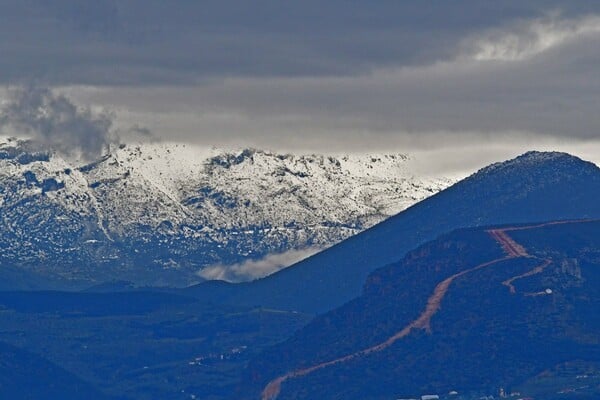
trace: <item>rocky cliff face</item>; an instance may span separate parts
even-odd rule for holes
[[[1,263],[68,279],[96,281],[126,279],[142,284],[186,284],[200,279],[195,273],[204,266],[218,264],[224,266],[291,250],[326,247],[361,231],[448,186],[451,182],[446,179],[420,179],[413,174],[410,156],[402,154],[355,156],[292,155],[249,149],[234,152],[179,144],[122,145],[94,162],[76,162],[50,152],[41,151],[30,142],[4,138],[0,143],[0,241]]]

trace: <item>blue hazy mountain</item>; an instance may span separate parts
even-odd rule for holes
[[[118,398],[104,395],[90,384],[85,382],[78,377],[44,358],[0,341],[0,399],[33,399],[96,400],[117,400]]]
[[[506,227],[493,232],[481,228],[460,230],[443,236],[412,251],[401,261],[382,268],[371,274],[365,285],[363,295],[339,308],[318,317],[288,340],[270,349],[252,363],[238,398],[257,399],[265,388],[263,400],[314,399],[372,399],[417,398],[426,393],[445,395],[455,390],[471,399],[486,395],[498,395],[501,388],[510,392],[521,392],[523,397],[554,399],[600,399],[600,235],[600,221],[574,221],[558,224]]]
[[[188,293],[216,301],[244,304],[253,304],[309,312],[321,312],[332,309],[358,296],[369,273],[378,268],[401,259],[407,251],[446,232],[463,227],[472,227],[493,224],[600,217],[600,169],[594,164],[564,153],[530,152],[511,160],[491,165],[452,186],[373,227],[291,267],[263,279],[246,284],[230,285],[220,282],[211,282],[188,289]]]

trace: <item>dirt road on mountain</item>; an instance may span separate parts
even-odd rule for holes
[[[276,378],[269,382],[262,391],[261,400],[276,400],[281,390],[281,385],[287,380],[307,375],[311,373],[334,365],[343,363],[384,350],[399,340],[409,335],[413,329],[420,329],[431,333],[431,319],[437,313],[448,290],[455,279],[468,274],[507,260],[518,258],[538,258],[530,255],[524,247],[509,236],[507,232],[539,228],[554,225],[590,222],[594,220],[571,220],[567,221],[556,221],[533,225],[499,228],[486,231],[502,248],[507,256],[489,261],[455,274],[438,283],[433,292],[428,299],[426,307],[417,319],[413,321],[398,332],[383,342],[367,348],[330,361],[320,363],[313,366],[292,371]],[[513,286],[514,281],[540,273],[552,263],[552,259],[540,259],[542,264],[523,274],[509,278],[501,283],[509,288],[510,293],[515,294],[517,289]]]
[[[529,257],[529,255],[524,247],[517,243],[508,235],[504,229],[495,229],[487,231],[501,246],[509,258],[523,257]]]

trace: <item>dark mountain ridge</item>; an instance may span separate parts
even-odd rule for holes
[[[600,221],[560,221],[549,224],[484,229],[480,228],[459,230],[428,243],[409,253],[402,261],[378,270],[369,277],[362,296],[333,311],[320,316],[288,340],[270,349],[252,363],[240,393],[250,393],[244,398],[281,399],[384,399],[415,396],[426,393],[447,393],[453,390],[474,395],[497,394],[500,388],[539,394],[543,399],[598,398],[600,392]],[[530,383],[575,363],[584,363],[590,371],[588,385],[578,382],[583,375],[565,374],[552,380],[565,386],[557,389]],[[580,397],[569,397],[557,392],[563,389]]]
[[[187,293],[212,301],[239,304],[253,304],[316,313],[332,309],[360,295],[364,281],[372,271],[401,259],[409,250],[444,233],[458,228],[496,224],[569,219],[600,218],[600,167],[565,153],[530,152],[514,159],[486,167],[466,179],[371,228],[295,265],[270,276],[250,283],[234,285],[210,282],[187,289]]]

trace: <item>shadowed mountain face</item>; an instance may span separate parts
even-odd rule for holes
[[[47,399],[84,400],[90,399],[105,400],[116,400],[116,398],[106,396],[81,379],[48,361],[41,357],[7,344],[0,342],[0,399]]]
[[[23,292],[0,292],[0,399],[31,400],[45,399],[70,400],[177,400],[188,399],[221,400],[228,397],[239,383],[241,372],[251,358],[257,356],[262,349],[280,342],[310,321],[310,316],[297,313],[255,308],[221,307],[205,304],[195,299],[159,292],[125,292],[97,293],[89,292],[27,291]]]
[[[369,277],[362,296],[335,310],[318,317],[287,341],[270,349],[252,363],[242,393],[249,393],[245,398],[280,399],[385,399],[401,397],[412,398],[425,393],[445,394],[455,390],[475,396],[497,393],[501,387],[546,399],[596,399],[600,395],[600,220],[497,228],[493,230],[477,229],[460,230],[428,243],[409,253],[402,261],[378,270]],[[587,382],[581,382],[583,374],[572,365],[585,365]],[[564,389],[576,397],[556,393]]]
[[[495,224],[600,217],[600,170],[596,165],[563,153],[548,153],[530,152],[512,160],[487,167],[468,178],[362,233],[293,266],[261,280],[241,285],[203,284],[188,290],[196,295],[233,303],[265,305],[308,312],[321,312],[332,309],[358,296],[369,273],[385,265],[399,260],[411,249],[446,232],[459,228]]]

